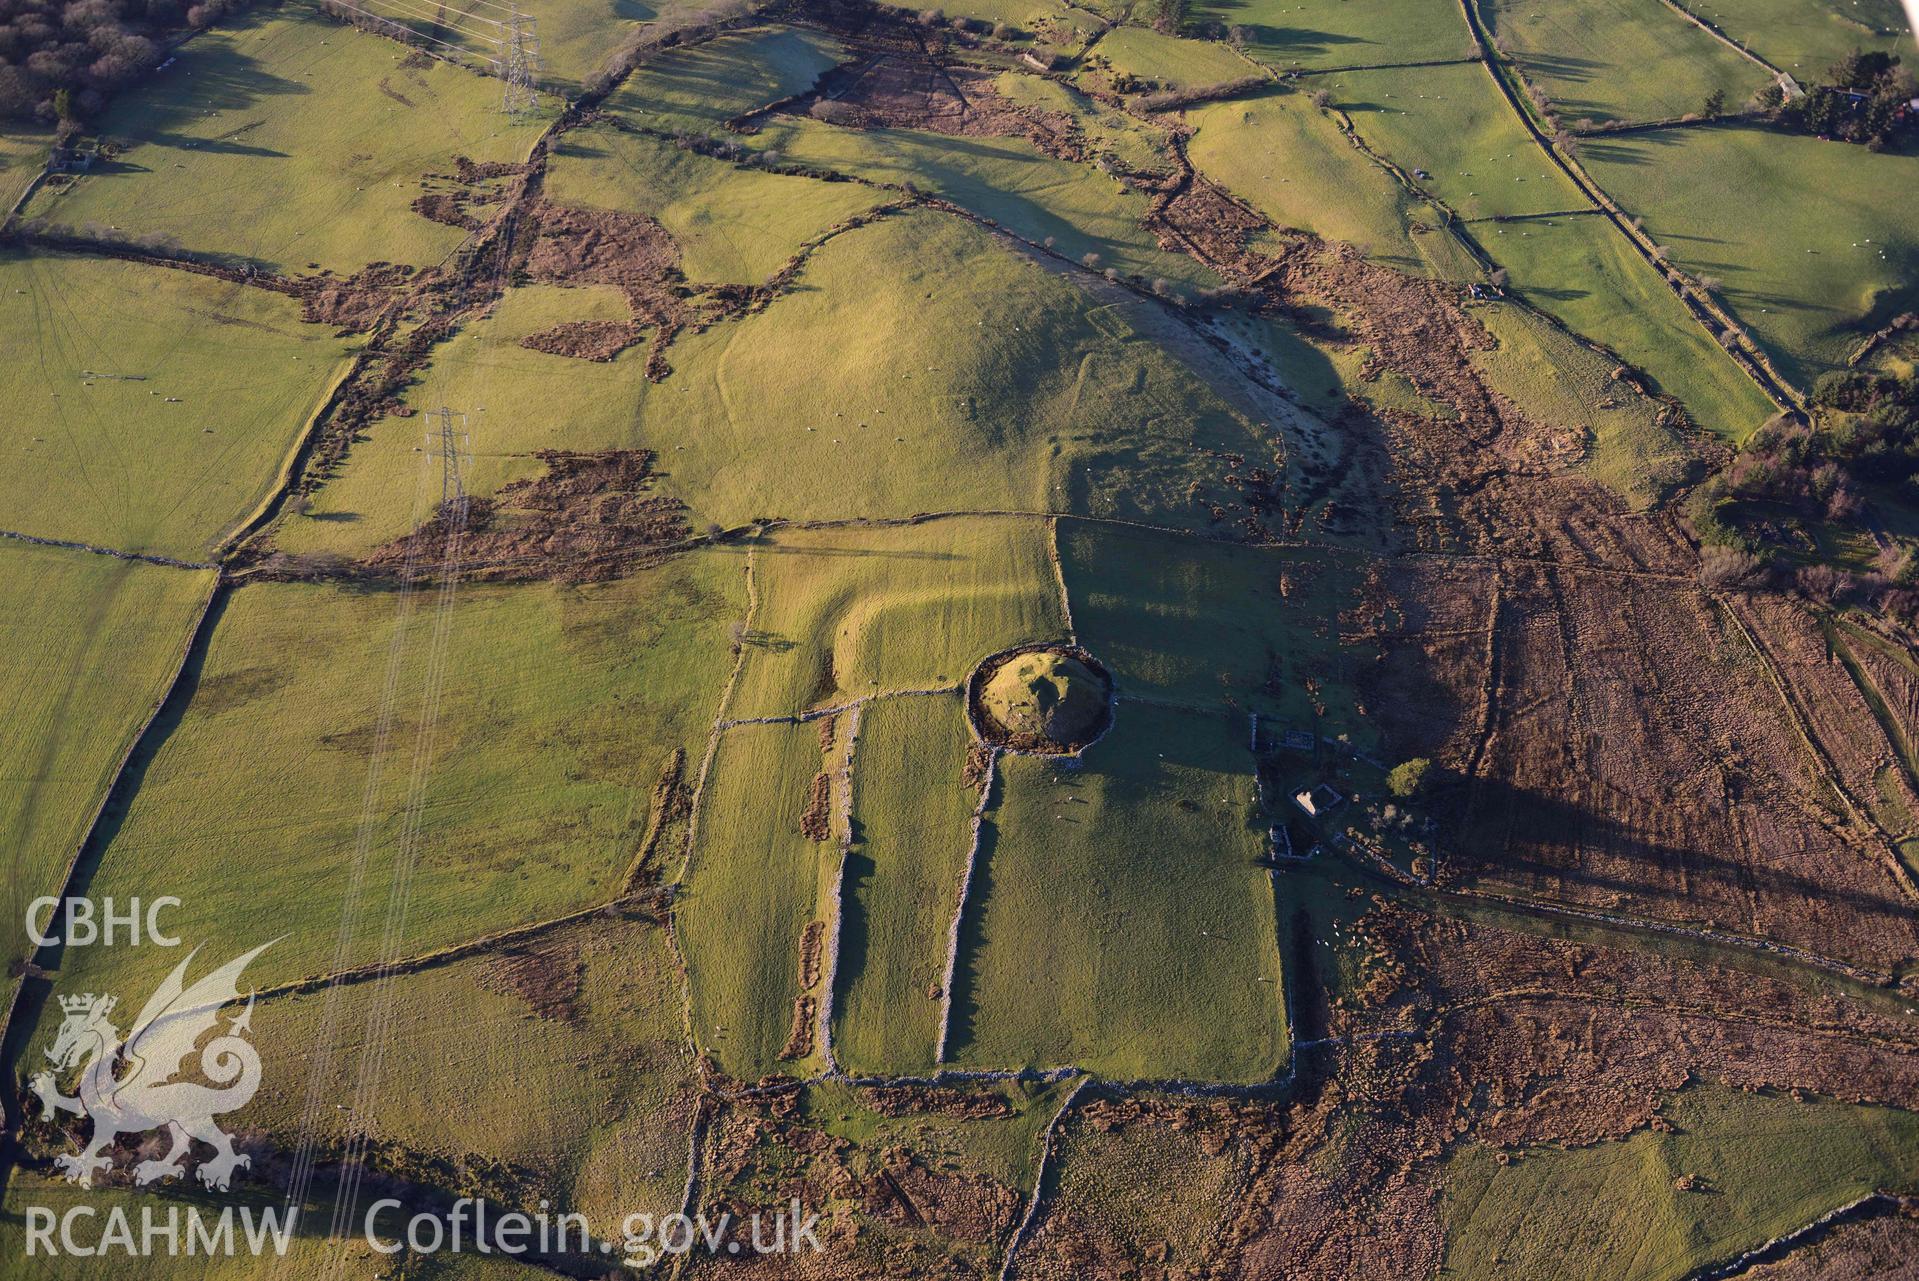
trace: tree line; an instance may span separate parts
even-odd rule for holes
[[[181,32],[210,25],[240,6],[241,0],[0,0],[0,119],[75,127],[81,120],[98,112],[111,94],[147,73],[164,59],[167,43]]]

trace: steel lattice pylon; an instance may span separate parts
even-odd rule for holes
[[[442,489],[440,510],[454,523],[464,525],[468,500],[464,488],[463,469],[471,464],[469,435],[465,428],[465,414],[443,406],[438,411],[439,425],[436,433],[428,433],[433,455],[440,460]]]
[[[504,82],[503,108],[506,113],[517,116],[530,113],[537,107],[538,97],[535,84],[540,68],[539,42],[536,18],[522,12],[516,7],[503,25],[501,71]]]

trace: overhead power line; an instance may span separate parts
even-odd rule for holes
[[[502,42],[499,30],[485,31],[472,30],[434,16],[417,3],[409,4],[409,0],[356,0],[362,6],[373,6],[372,11],[391,24],[395,22],[395,15],[384,11],[390,9],[396,11],[402,21],[396,23],[405,29],[426,37],[428,33],[410,23],[419,23],[431,29],[457,33],[487,45],[498,46]]]
[[[430,42],[469,56],[496,68],[500,65],[499,60],[474,51],[468,47],[423,33],[390,16],[369,10],[347,0],[328,0],[332,5],[387,25],[409,37]]]

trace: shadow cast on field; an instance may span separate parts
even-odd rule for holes
[[[835,1010],[844,1009],[844,997],[865,973],[871,946],[871,920],[867,905],[878,869],[875,860],[863,850],[860,826],[855,819],[851,848],[846,855],[840,907],[838,952],[834,970]]]
[[[788,545],[770,542],[722,544],[717,546],[752,551],[756,556],[815,557],[826,559],[841,559],[846,558],[918,561],[956,561],[962,558],[955,553],[931,550],[897,549],[873,547],[835,547]]]
[[[1050,776],[1026,778],[1026,786],[1055,790],[1051,820],[1019,830],[1005,828],[1007,771],[996,769],[983,817],[969,895],[960,924],[944,1065],[965,1062],[968,1052],[994,1043],[982,1033],[993,1012],[984,1006],[987,979],[982,959],[999,947],[998,973],[1025,970],[1046,981],[1040,957],[1022,954],[1030,940],[1009,936],[1002,942],[995,923],[995,889],[1007,858],[1018,864],[1048,857],[1055,838],[1045,829],[1059,822],[1094,831],[1069,838],[1076,842],[1101,842],[1109,833],[1135,829],[1141,807],[1164,802],[1176,787],[1184,788],[1168,808],[1198,814],[1203,808],[1195,798],[1210,795],[1204,777],[1232,769],[1211,735],[1192,737],[1134,726],[1132,740],[1121,739],[1128,710],[1122,703],[1114,729],[1077,758],[1051,758]],[[966,1066],[1004,1068],[1061,1066],[1041,1047],[1034,1062],[972,1061]],[[1094,882],[1110,873],[1100,861],[1146,857],[1142,851],[1103,848],[1090,874]],[[1263,834],[1270,818],[1253,804],[1238,819],[1240,830]],[[1181,856],[1181,834],[1165,830],[1154,853],[1165,859]],[[1132,945],[1091,933],[1082,937],[1098,951]],[[1072,1043],[1076,1029],[1054,1025],[1043,1040]],[[1139,908],[1148,915],[1167,906],[1148,895]],[[1247,872],[1265,867],[1263,856],[1244,860]],[[1209,935],[1217,943],[1237,941],[1231,931]],[[1022,877],[1017,870],[1009,878],[1017,884],[1034,880],[1030,870]],[[1037,944],[1038,953],[1050,952],[1049,940]],[[1187,713],[1202,721],[1216,719],[1204,713]],[[1081,791],[1091,792],[1096,799],[1085,804]],[[1070,932],[1074,923],[1062,920],[1059,929]],[[1027,819],[1042,818],[1028,806]]]
[[[220,141],[178,132],[206,122],[210,116],[253,108],[269,98],[312,95],[311,85],[277,75],[256,58],[229,48],[222,54],[196,49],[184,65],[156,83],[152,92],[127,98],[110,116],[109,132],[164,146],[176,146],[199,150],[218,149]],[[244,31],[251,23],[240,17],[234,30]]]
[[[1588,136],[1580,141],[1579,145],[1584,161],[1633,167],[1640,167],[1662,163],[1659,157],[1647,153],[1654,148],[1669,149],[1684,146],[1683,129],[1640,129],[1628,135]],[[1710,127],[1694,125],[1688,128]]]
[[[1323,31],[1311,28],[1257,24],[1245,24],[1249,31],[1248,44],[1283,51],[1294,58],[1330,54],[1346,46],[1377,46],[1379,42],[1361,36]]]
[[[1553,882],[1625,896],[1627,908],[1690,900],[1698,883],[1726,886],[1741,898],[1748,894],[1777,913],[1790,900],[1842,905],[1869,916],[1896,918],[1911,911],[1909,905],[1896,897],[1801,874],[1780,867],[1754,864],[1695,847],[1683,847],[1650,838],[1630,822],[1565,797],[1516,786],[1505,780],[1480,778],[1462,790],[1469,796],[1473,820],[1469,827],[1454,823],[1458,848],[1471,851],[1477,877],[1523,887],[1530,881]]]
[[[216,154],[278,159],[289,158],[289,153],[272,148],[253,146],[225,139],[205,139],[179,133],[150,130],[144,135],[144,140],[154,145]]]
[[[977,991],[979,979],[977,960],[990,940],[983,918],[984,906],[991,897],[994,857],[1000,842],[1000,826],[996,811],[1003,796],[1004,777],[996,772],[992,782],[994,792],[981,825],[969,897],[961,919],[958,949],[953,970],[945,1062],[951,1062],[977,1041],[981,1014]]]
[[[1374,45],[1377,41],[1358,35],[1328,32],[1304,27],[1281,26],[1263,23],[1231,23],[1246,34],[1246,44],[1280,50],[1295,56],[1329,53],[1337,46]],[[1231,13],[1249,7],[1248,0],[1208,0],[1197,9],[1203,16],[1223,18],[1229,22]]]
[[[1546,76],[1574,83],[1583,83],[1609,68],[1595,60],[1560,54],[1530,52],[1521,56],[1519,60],[1527,70]]]
[[[158,753],[183,722],[190,703],[201,684],[211,639],[231,600],[231,591],[218,589],[193,636],[181,672],[153,719],[141,734],[109,793],[96,821],[77,854],[63,895],[75,898],[86,898],[104,855],[124,825],[132,803]],[[10,1071],[38,1026],[65,954],[65,940],[57,936],[36,950],[34,964],[51,975],[23,977],[17,992],[15,1013],[5,1043],[0,1045],[0,1060]],[[6,1090],[3,1101],[10,1129],[18,1120],[15,1092]]]
[[[564,135],[553,146],[552,151],[557,158],[568,159],[600,159],[615,158],[615,153],[605,147],[582,141],[578,130]]]

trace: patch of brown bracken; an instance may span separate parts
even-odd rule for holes
[[[610,451],[599,453],[541,451],[536,455],[548,468],[544,476],[508,483],[494,497],[469,499],[466,526],[457,546],[462,576],[475,581],[528,581],[542,579],[579,582],[616,578],[689,536],[681,502],[651,492],[656,482],[651,451]],[[439,573],[448,538],[448,512],[442,510],[413,534],[382,546],[359,563],[358,571],[384,577],[412,572],[425,578]]]
[[[608,362],[643,339],[646,330],[631,322],[594,320],[565,322],[522,338],[519,345],[530,350],[598,362]]]

